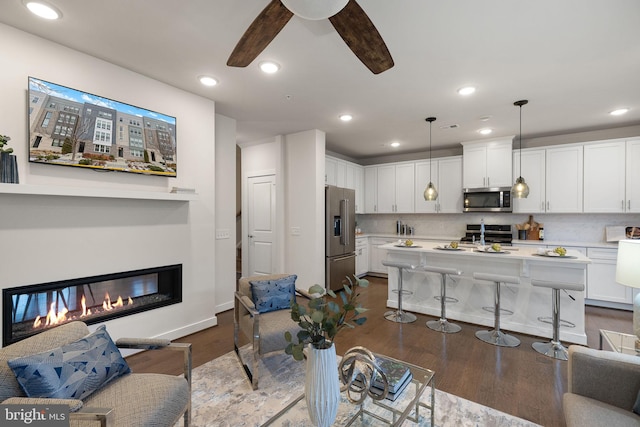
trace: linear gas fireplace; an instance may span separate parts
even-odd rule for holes
[[[89,325],[107,320],[182,302],[182,264],[173,265],[83,278],[3,289],[3,347],[60,324],[76,320],[81,320]]]

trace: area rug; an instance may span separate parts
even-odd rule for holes
[[[304,385],[304,362],[295,362],[291,356],[282,353],[274,353],[262,359],[259,366],[259,389],[254,391],[244,373],[243,369],[234,352],[230,352],[194,369],[192,375],[192,423],[193,427],[228,426],[260,426],[303,393]],[[490,426],[495,427],[531,427],[539,425],[530,422],[436,389],[435,398],[435,426],[442,427]],[[407,420],[403,426],[430,426],[429,410],[421,409],[418,424]],[[310,425],[309,421],[298,420],[294,422],[277,424],[299,427]],[[426,390],[422,400],[428,404],[429,394]]]

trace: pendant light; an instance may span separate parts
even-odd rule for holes
[[[520,108],[520,125],[519,146],[520,156],[519,176],[516,180],[511,190],[512,196],[515,198],[527,198],[529,192],[529,188],[524,179],[521,175],[522,171],[522,156],[521,152],[522,148],[522,106],[527,104],[529,100],[521,100],[513,103]]]
[[[434,117],[429,117],[425,119],[429,124],[429,153],[430,167],[429,165],[430,177],[429,182],[424,192],[424,199],[427,201],[434,201],[438,198],[438,193],[436,189],[431,180],[431,172],[432,168],[431,161],[431,138],[432,122],[437,119]]]

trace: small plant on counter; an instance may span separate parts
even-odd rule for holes
[[[360,295],[357,290],[361,287],[367,287],[369,283],[366,279],[360,279],[354,276],[355,280],[347,276],[348,284],[344,283],[344,289],[338,293],[343,306],[341,306],[336,302],[337,296],[334,292],[319,285],[312,286],[308,292],[312,295],[319,295],[309,301],[308,308],[292,301],[291,308],[291,317],[301,328],[297,335],[297,343],[293,342],[293,338],[290,332],[285,332],[285,338],[289,343],[284,352],[293,356],[295,360],[303,360],[304,356],[303,351],[305,345],[310,344],[318,349],[329,348],[333,345],[333,341],[338,332],[345,328],[353,328],[357,325],[362,325],[367,319],[360,315],[368,310],[360,305],[357,300]]]
[[[14,149],[9,147],[5,148],[5,147],[11,139],[9,136],[4,135],[0,135],[0,152],[8,153],[12,153]]]

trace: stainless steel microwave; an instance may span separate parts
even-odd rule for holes
[[[493,188],[467,188],[463,189],[464,200],[463,211],[466,212],[513,212],[511,196],[511,187],[495,187]]]

